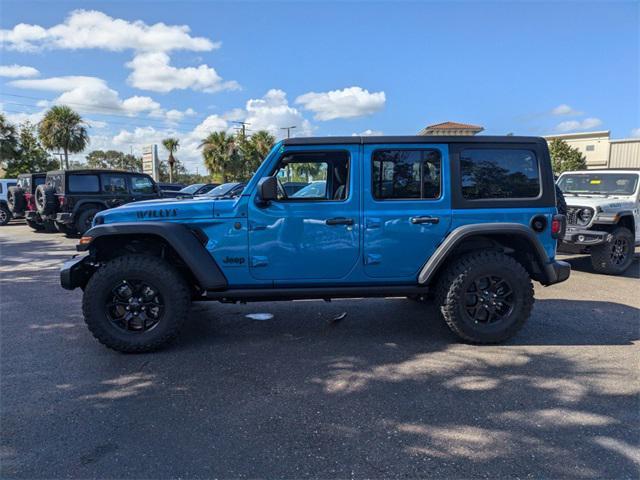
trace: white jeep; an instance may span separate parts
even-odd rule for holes
[[[627,169],[623,170],[596,170],[565,172],[559,178],[557,183],[564,195],[567,206],[567,227],[558,250],[568,253],[590,253],[593,267],[597,272],[615,275],[623,274],[633,261],[635,246],[640,245],[640,170]]]

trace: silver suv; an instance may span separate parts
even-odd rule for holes
[[[558,250],[569,253],[590,253],[593,269],[601,273],[616,275],[623,274],[633,261],[635,246],[640,245],[640,169],[626,169],[624,170],[596,170],[565,172],[559,178],[557,183],[564,195],[567,205],[567,228]]]

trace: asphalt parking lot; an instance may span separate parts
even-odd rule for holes
[[[183,478],[205,477],[336,478],[494,477],[637,478],[640,471],[640,369],[638,351],[640,336],[640,267],[637,260],[624,278],[594,275],[586,257],[572,257],[573,273],[569,282],[549,288],[536,287],[537,300],[530,323],[507,345],[483,347],[458,344],[432,308],[404,299],[389,299],[226,305],[215,303],[195,304],[185,332],[172,348],[153,354],[123,355],[104,348],[93,339],[83,323],[80,306],[81,291],[62,291],[58,281],[58,265],[73,253],[76,241],[57,234],[34,233],[21,223],[0,227],[0,402],[1,414],[0,473],[3,478]],[[244,317],[250,313],[272,313],[272,320],[259,321]],[[344,311],[348,316],[337,323],[331,320]]]

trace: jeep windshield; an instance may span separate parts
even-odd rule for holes
[[[558,182],[560,189],[566,194],[577,194],[610,195],[628,196],[633,194],[636,190],[638,182],[638,174],[628,173],[583,173],[579,174],[570,174],[562,175]]]

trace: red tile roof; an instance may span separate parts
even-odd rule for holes
[[[483,127],[475,125],[459,123],[455,122],[444,122],[436,124],[427,126],[425,130],[432,129],[445,130],[452,129],[450,130],[470,129],[479,130],[483,130]]]

